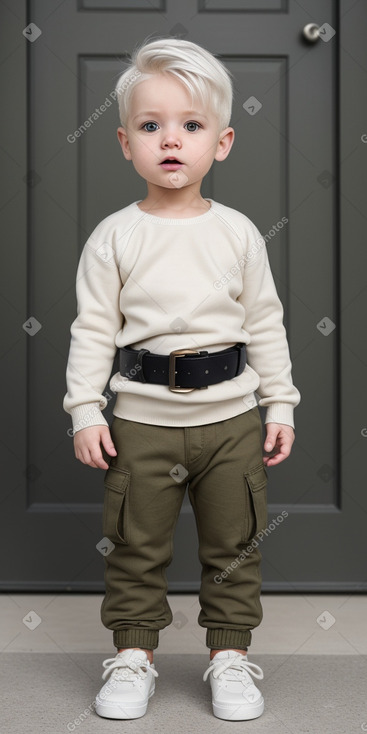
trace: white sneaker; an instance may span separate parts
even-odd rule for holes
[[[158,676],[154,663],[150,663],[145,652],[137,649],[129,648],[119,653],[113,658],[107,659],[103,662],[103,666],[106,670],[102,675],[103,680],[111,673],[110,677],[106,684],[102,687],[95,700],[95,711],[100,716],[115,719],[126,719],[139,718],[146,713],[149,698],[155,693],[155,682],[154,678]]]
[[[235,720],[250,720],[258,717],[264,712],[264,700],[261,693],[254,684],[249,673],[259,679],[263,679],[264,675],[260,667],[248,661],[246,656],[233,650],[223,650],[215,654],[203,676],[204,682],[210,673],[210,681],[212,692],[213,714],[220,719]]]

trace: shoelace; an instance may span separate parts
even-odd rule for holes
[[[114,680],[125,681],[134,681],[139,677],[143,679],[146,678],[148,667],[142,660],[128,660],[122,657],[118,658],[114,658],[106,659],[103,663],[103,667],[106,669],[102,676],[103,681],[112,671],[112,676]],[[149,665],[149,669],[152,674],[157,677],[159,673]],[[146,667],[144,671],[141,666]]]
[[[236,671],[240,671],[248,684],[252,684],[253,682],[249,674],[260,680],[263,679],[264,675],[262,669],[257,665],[247,661],[245,657],[239,653],[234,656],[223,660],[215,662],[216,655],[202,677],[205,682],[212,670],[213,672],[213,677],[217,678],[222,674],[226,674],[228,668],[228,673],[225,677],[228,679],[238,679],[238,676],[234,672],[231,677],[229,668],[233,668]]]

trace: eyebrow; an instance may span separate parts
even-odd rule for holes
[[[134,115],[133,121],[140,117],[146,117],[150,115],[159,115],[161,111],[157,110],[148,110],[150,111],[145,111],[138,113],[135,117]],[[203,113],[193,110],[187,110],[189,111],[185,111],[181,114],[184,116],[191,115],[199,116],[205,119],[207,119],[207,117]]]

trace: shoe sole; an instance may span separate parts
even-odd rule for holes
[[[127,703],[120,702],[121,704],[116,703],[108,705],[104,702],[100,702],[100,699],[96,698],[96,703],[95,710],[98,715],[104,718],[117,719],[133,719],[141,717],[146,714],[149,700],[153,695],[155,691],[154,687],[149,694],[146,702],[138,707],[135,703],[132,707]]]
[[[212,701],[213,711],[214,715],[218,718],[228,720],[250,720],[261,716],[264,710],[264,700],[262,697],[258,703],[250,708],[245,705],[230,705],[226,706],[222,704],[219,705]]]

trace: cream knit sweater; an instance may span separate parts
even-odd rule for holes
[[[72,416],[74,432],[93,425],[108,425],[102,412],[113,393],[117,393],[113,414],[118,417],[147,424],[171,426],[191,426],[221,421],[245,412],[256,405],[255,390],[259,405],[267,407],[265,422],[283,423],[294,427],[293,410],[300,401],[300,393],[292,383],[290,355],[283,320],[283,307],[278,297],[271,272],[265,243],[255,225],[244,214],[208,198],[212,208],[200,216],[184,219],[161,218],[141,211],[135,202],[103,219],[88,238],[80,258],[76,280],[77,316],[71,326],[71,341],[66,375],[67,389],[62,408]],[[174,349],[187,348],[214,351],[225,349],[238,342],[246,342],[248,362],[242,374],[232,379],[187,393],[174,393],[167,386],[132,381],[116,372],[110,380],[107,396],[103,394],[111,371],[117,347],[128,345],[135,349],[145,348],[156,354],[168,354]]]

